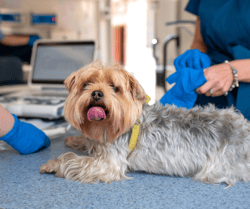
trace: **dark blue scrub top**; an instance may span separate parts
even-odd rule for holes
[[[226,60],[246,59],[250,58],[250,0],[190,0],[186,8],[187,11],[198,16],[200,20],[200,24],[201,34],[208,50],[207,53],[212,61],[212,65],[222,63]],[[195,105],[205,105],[208,103],[214,103],[217,107],[222,108],[233,105],[250,121],[250,84],[240,82],[239,88],[235,88],[232,92],[229,92],[228,96],[212,97],[207,97],[204,95],[198,95]]]

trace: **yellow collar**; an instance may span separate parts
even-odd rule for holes
[[[131,151],[134,150],[134,149],[136,146],[139,134],[140,125],[140,121],[141,120],[137,119],[138,124],[135,124],[132,129],[132,132],[131,137],[129,143],[129,148]],[[148,104],[150,100],[150,98],[147,94],[146,96],[146,103]]]

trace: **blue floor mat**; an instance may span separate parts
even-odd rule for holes
[[[65,136],[53,140],[50,147],[37,153],[32,154],[27,156],[23,156],[14,151],[0,151],[0,208],[37,208],[68,208],[72,209],[79,208],[148,208],[178,208],[182,209],[203,208],[225,208],[229,209],[244,208],[250,208],[250,183],[238,183],[228,189],[223,189],[227,186],[225,184],[215,185],[206,184],[195,181],[190,178],[171,177],[160,175],[147,174],[143,172],[138,172],[127,174],[134,179],[120,182],[113,182],[109,184],[102,183],[92,184],[82,184],[78,182],[71,181],[67,181],[63,178],[58,178],[51,174],[39,174],[39,167],[50,159],[57,158],[59,155],[72,150],[64,145],[64,140]]]

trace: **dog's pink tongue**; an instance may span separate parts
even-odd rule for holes
[[[93,119],[96,120],[105,119],[106,115],[105,116],[105,111],[100,107],[94,107],[90,108],[87,114],[87,117],[89,121]]]

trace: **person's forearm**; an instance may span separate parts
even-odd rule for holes
[[[196,23],[195,29],[195,33],[192,45],[191,45],[190,49],[197,49],[204,53],[208,52],[207,51],[207,47],[204,42],[200,31],[200,22],[199,18],[197,18]]]
[[[235,60],[230,62],[232,66],[234,66],[238,71],[238,81],[241,82],[246,82],[250,83],[250,59],[246,59],[244,60]],[[201,51],[202,52],[207,53],[207,47],[204,42],[201,34],[200,27],[200,21],[198,17],[196,21],[195,33],[193,42],[191,46],[191,49],[197,49]],[[230,67],[228,64],[225,64],[221,66],[225,69],[228,73],[230,68]],[[222,68],[221,69],[222,71]]]
[[[6,35],[2,41],[1,40],[1,44],[8,46],[24,46],[28,44],[29,40],[29,36],[20,36],[10,35]]]
[[[197,49],[202,52],[205,53],[207,53],[207,48],[205,44],[201,42],[197,42],[196,40],[196,42],[194,41],[191,46],[190,49]]]
[[[243,59],[241,60],[236,60],[230,61],[230,64],[235,67],[238,72],[238,81],[241,82],[246,82],[250,83],[250,59]],[[230,67],[229,64],[228,67]]]
[[[14,122],[15,121],[13,116],[6,110],[0,105],[0,137],[4,136],[5,135],[13,128]]]

